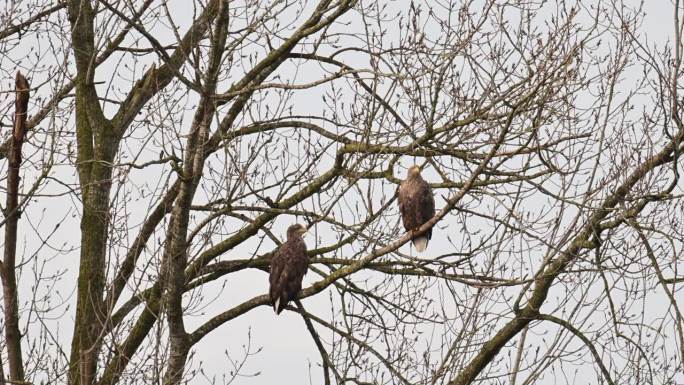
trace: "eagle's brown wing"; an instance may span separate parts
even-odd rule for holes
[[[301,288],[302,280],[308,269],[308,257],[306,251],[306,245],[300,237],[299,239],[292,239],[282,244],[272,259],[271,264],[271,270],[269,279],[270,283],[270,289],[269,291],[271,302],[277,315],[286,307],[288,302],[294,299],[297,295]]]
[[[418,188],[419,199],[418,208],[419,214],[421,218],[421,225],[434,217],[435,213],[435,205],[433,193],[431,188],[427,182],[421,179]],[[426,233],[428,239],[431,239],[432,231],[431,227]]]
[[[415,201],[413,198],[413,183],[409,180],[405,180],[399,185],[398,199],[399,207],[404,227],[408,231],[415,229],[417,223],[415,215]]]
[[[270,285],[269,292],[271,303],[275,308],[275,301],[279,298],[282,291],[282,287],[283,278],[283,274],[287,261],[286,253],[282,253],[286,247],[287,242],[279,247],[271,259],[269,281]]]

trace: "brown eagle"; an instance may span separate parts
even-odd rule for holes
[[[434,199],[431,187],[420,175],[420,167],[416,165],[409,168],[407,178],[400,184],[398,194],[398,203],[404,226],[407,231],[412,232],[432,218],[435,214],[435,208]],[[412,242],[418,252],[423,252],[426,248],[432,234],[432,227],[425,234],[411,238]]]
[[[306,245],[302,237],[306,230],[304,226],[300,224],[296,224],[289,227],[287,231],[287,240],[277,250],[271,259],[270,268],[270,278],[269,276],[270,288],[269,292],[271,303],[276,313],[280,314],[287,305],[289,301],[294,300],[301,288],[302,280],[308,269],[308,259]]]

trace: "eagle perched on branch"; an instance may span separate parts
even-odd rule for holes
[[[302,280],[308,269],[308,259],[306,245],[302,237],[307,228],[300,224],[291,225],[287,230],[287,240],[277,250],[271,259],[269,280],[270,284],[270,299],[276,314],[280,314],[291,300],[295,299],[299,291],[301,290]]]
[[[416,230],[435,215],[435,205],[432,190],[428,183],[420,176],[420,166],[415,165],[409,168],[407,178],[399,185],[398,198],[399,207],[405,229],[409,232]],[[413,237],[412,242],[418,252],[423,252],[426,248],[432,234],[432,227],[422,235]]]

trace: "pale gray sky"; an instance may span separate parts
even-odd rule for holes
[[[195,346],[192,368],[202,367],[209,378],[216,375],[219,383],[223,374],[233,370],[226,352],[236,361],[242,359],[248,344],[251,355],[240,372],[245,376],[236,379],[235,384],[265,385],[278,383],[295,384],[322,384],[320,358],[300,316],[286,311],[277,317],[269,307],[259,307],[217,329]],[[54,286],[39,284],[38,294],[51,294],[53,302],[62,297],[66,303],[62,308],[65,316],[43,320],[65,348],[70,346],[75,299],[74,292],[77,275],[79,231],[79,202],[70,194],[40,200],[30,205],[22,216],[19,251],[27,260],[36,253],[40,256],[27,265],[32,269],[61,274]],[[268,274],[255,270],[246,270],[204,287],[195,297],[204,296],[201,308],[187,318],[186,328],[193,330],[210,317],[254,296],[266,293],[268,288]],[[643,28],[651,43],[660,45],[672,35],[672,4],[662,1],[652,1],[645,4],[646,13]],[[29,67],[31,48],[48,52],[49,38],[42,35],[35,41],[23,41],[6,56],[0,56],[4,90],[8,89],[18,60],[24,55],[28,55],[22,64]],[[456,216],[448,216],[438,225],[425,258],[455,250],[453,244],[446,238],[459,239],[458,228],[462,225]],[[328,87],[318,87],[295,95],[290,102],[299,114],[321,114],[321,96]],[[338,298],[329,290],[302,301],[308,310],[327,319],[331,316],[331,306],[339,310]],[[275,247],[268,239],[262,244],[255,238],[222,256],[223,260],[251,257],[256,250],[261,254]],[[122,191],[121,199],[129,199],[127,226],[138,225],[148,212],[148,200],[126,195]],[[169,7],[182,31],[192,19],[185,0],[169,1]],[[152,167],[142,171],[135,171],[130,176],[132,183],[141,186],[148,184],[154,189],[161,167]],[[32,300],[29,295],[36,284],[28,268],[23,274],[20,287],[22,307]],[[53,176],[68,184],[77,184],[74,167],[57,165],[53,170]],[[310,234],[305,238],[310,249],[333,241],[336,235],[320,231],[315,235]],[[113,57],[98,71],[97,80],[108,82],[110,72],[124,71]],[[285,230],[292,218],[277,219],[272,228],[277,237],[284,240]],[[542,341],[556,327],[543,325],[534,328],[532,340]],[[319,73],[311,66],[297,72],[296,80],[302,82],[316,78]],[[410,2],[388,1],[388,13],[407,11]],[[439,338],[444,331],[439,326],[429,325],[420,338]],[[377,202],[385,201],[380,192],[391,196],[395,185],[385,184],[376,186]],[[342,19],[352,21],[349,27],[333,27],[341,32],[346,28],[360,28],[360,19],[355,11]],[[59,227],[47,244],[43,245],[38,235],[50,232],[59,223]],[[44,194],[66,192],[62,185],[52,182]],[[344,55],[346,63],[364,65],[362,56]],[[122,251],[133,239],[125,239],[113,247],[113,256]],[[33,87],[45,80],[45,73],[31,72]],[[433,285],[425,294],[437,297],[443,293],[444,288]],[[542,385],[559,383],[550,374],[535,382]],[[310,271],[305,278],[305,287],[321,278]],[[396,210],[393,206],[390,231],[398,231]],[[159,34],[161,44],[174,43],[174,35]],[[158,146],[142,152],[144,158],[156,158]],[[33,98],[48,95],[52,90],[45,84]],[[440,177],[432,170],[428,170],[425,178],[436,183]],[[26,169],[25,182],[34,179],[39,171]],[[443,310],[454,317],[458,310],[449,302]],[[507,309],[509,304],[492,302],[490,310]],[[577,363],[577,368],[586,368],[594,373],[590,362]],[[396,39],[396,31],[388,30],[388,40]],[[402,168],[412,163],[412,157],[401,161]],[[119,87],[125,91],[131,86],[122,81]],[[321,334],[330,342],[332,335],[329,331]],[[198,376],[193,383],[210,383]],[[400,251],[410,255],[410,247],[406,245]],[[443,198],[437,197],[437,208],[443,206]],[[360,283],[367,274],[361,274],[354,278]],[[576,383],[591,383],[583,380],[580,372]],[[186,113],[185,129],[192,115]],[[398,168],[400,177],[405,176],[405,169]],[[567,294],[556,290],[549,296]],[[307,4],[304,14],[310,13],[311,4]],[[512,288],[510,294],[517,295],[519,288]],[[482,229],[488,229],[491,224],[481,223]],[[280,71],[294,71],[293,65]],[[469,290],[462,290],[459,295],[468,295]],[[100,86],[104,91],[110,85],[105,83]],[[574,346],[581,347],[580,341],[573,341]],[[135,69],[136,75],[142,72],[140,67]],[[64,126],[73,125],[73,121],[67,121]],[[660,295],[653,293],[654,302]],[[56,247],[69,252],[55,251]],[[150,64],[142,61],[137,66]],[[422,339],[416,344],[427,344]],[[189,97],[188,104],[196,99]],[[652,317],[661,316],[656,311]],[[684,299],[680,291],[678,298]],[[426,33],[431,33],[428,25]]]

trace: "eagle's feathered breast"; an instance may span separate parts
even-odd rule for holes
[[[285,308],[288,302],[296,298],[297,294],[301,290],[302,280],[308,269],[308,259],[306,245],[300,235],[289,237],[287,241],[280,246],[272,258],[270,268],[270,288],[269,292],[272,305],[278,314]]]

